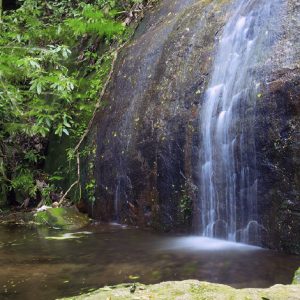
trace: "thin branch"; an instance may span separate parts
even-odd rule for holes
[[[142,9],[138,9],[136,10],[131,10],[127,11],[129,10],[123,11],[119,11],[115,14],[117,15],[126,14],[135,13],[139,13],[143,11]]]
[[[77,180],[74,182],[72,184],[69,188],[64,194],[58,203],[59,207],[72,189],[74,187],[75,187],[78,183],[79,187],[80,198],[81,196],[80,174],[80,156],[79,149],[82,143],[88,134],[91,128],[97,112],[100,106],[99,102],[100,103],[105,93],[105,92],[113,74],[115,65],[118,55],[119,51],[129,42],[125,42],[114,51],[114,57],[112,62],[112,66],[104,85],[100,94],[100,96],[99,100],[95,106],[95,108],[91,119],[90,120],[87,128],[82,136],[74,149],[75,153],[76,153],[77,163]]]
[[[109,83],[112,77],[115,68],[115,64],[117,60],[119,52],[131,41],[129,40],[128,40],[117,48],[113,52],[114,57],[112,61],[112,66],[104,85],[101,91],[100,95],[99,100],[96,104],[94,109],[93,114],[88,124],[87,128],[81,137],[74,149],[75,154],[76,152],[77,160],[77,180],[73,183],[62,197],[59,202],[59,206],[61,204],[67,195],[71,190],[74,186],[78,184],[80,189],[80,194],[81,196],[80,174],[80,154],[79,149],[81,145],[89,133],[91,129],[95,119],[96,114],[100,106],[100,104],[103,98]],[[131,12],[133,11],[137,13],[139,13],[143,11],[144,10],[137,10],[133,9],[137,6],[133,6]],[[152,1],[150,0],[147,6],[151,6]]]
[[[3,15],[3,0],[0,0],[0,23],[2,23]]]
[[[60,206],[68,194],[72,189],[73,187],[79,183],[77,179],[69,188],[61,198],[59,202],[58,201],[58,206]]]
[[[61,198],[59,202],[58,201],[58,206],[60,206],[66,197],[72,189],[72,188],[78,184],[79,184],[80,197],[81,197],[81,193],[80,178],[80,162],[79,151],[76,155],[77,161],[77,180],[74,182],[73,183]]]
[[[5,45],[7,46],[0,46],[0,49],[18,50],[23,50],[36,51],[47,52],[52,49],[50,49],[38,47],[19,46],[9,46]]]
[[[81,193],[82,195],[80,180],[80,156],[78,151],[76,156],[77,158],[77,178],[79,186],[79,199],[81,199]]]
[[[111,79],[112,75],[114,71],[115,64],[118,56],[119,51],[129,42],[125,42],[114,51],[114,57],[112,61],[112,66],[104,85],[100,94],[100,96],[99,100],[95,106],[95,108],[92,116],[90,120],[87,128],[77,144],[74,149],[75,152],[79,152],[78,151],[82,143],[88,134],[92,126],[97,112],[99,107],[100,107],[100,103],[106,91],[108,85]]]

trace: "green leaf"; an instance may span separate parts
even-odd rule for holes
[[[138,279],[141,277],[139,276],[129,275],[129,279],[134,280]]]
[[[37,94],[41,94],[42,92],[42,86],[40,82],[38,82],[36,86]]]
[[[69,131],[65,128],[64,127],[63,132],[67,135],[69,135]]]

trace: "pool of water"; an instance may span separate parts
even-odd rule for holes
[[[300,266],[300,257],[283,254],[250,246],[194,236],[164,235],[129,227],[114,225],[95,225],[84,229],[81,233],[41,229],[30,229],[22,227],[0,227],[0,299],[28,300],[33,299],[55,299],[66,296],[76,295],[99,287],[126,282],[133,282],[132,276],[137,277],[139,282],[148,283],[155,283],[168,280],[196,279],[226,284],[236,287],[267,287],[277,283],[287,284],[291,282],[295,269]]]

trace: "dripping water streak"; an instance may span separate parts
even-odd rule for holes
[[[263,55],[268,37],[266,29],[269,19],[275,14],[274,8],[281,0],[266,0],[262,1],[248,0],[237,0],[234,9],[234,13],[226,25],[220,40],[213,68],[212,77],[206,93],[201,116],[202,152],[202,164],[200,168],[201,204],[201,223],[204,236],[224,238],[228,240],[257,243],[259,226],[257,218],[256,200],[257,188],[257,181],[255,173],[255,152],[254,133],[251,125],[257,92],[257,83],[252,69]]]

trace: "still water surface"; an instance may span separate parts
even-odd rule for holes
[[[128,227],[113,225],[99,225],[86,228],[80,236],[69,232],[41,229],[30,229],[22,227],[10,227],[0,226],[0,299],[11,299],[18,300],[41,299],[45,300],[80,294],[94,288],[126,282],[133,282],[128,276],[139,276],[138,282],[153,283],[168,280],[196,279],[227,284],[236,287],[267,287],[277,283],[290,284],[294,272],[300,265],[300,257],[283,254],[250,246],[198,237],[174,235],[163,235]],[[69,239],[61,239],[62,235]]]

